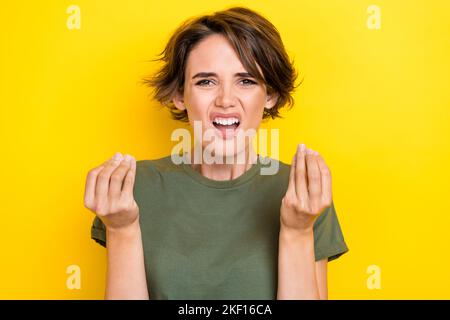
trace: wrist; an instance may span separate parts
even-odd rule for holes
[[[139,217],[131,223],[125,226],[119,227],[110,227],[106,226],[106,230],[107,234],[114,236],[130,236],[134,235],[138,232],[140,231]]]
[[[313,228],[301,229],[297,229],[289,228],[281,225],[280,230],[280,239],[291,241],[306,241],[314,238]]]

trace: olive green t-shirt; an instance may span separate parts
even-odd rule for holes
[[[209,179],[193,169],[189,164],[174,164],[170,155],[159,159],[137,161],[134,196],[139,208],[147,283],[150,299],[276,299],[277,288],[278,246],[281,200],[287,191],[290,165],[274,159],[258,155],[258,162],[236,179],[223,181]],[[314,229],[315,261],[323,259],[334,260],[349,250],[344,240],[333,203],[315,220]],[[105,226],[99,218],[95,216],[91,230],[91,238],[106,247]],[[264,167],[276,168],[277,164],[279,169],[275,175],[261,174]]]

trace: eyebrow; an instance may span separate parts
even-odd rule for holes
[[[200,72],[196,74],[192,77],[192,79],[199,78],[213,77],[217,77],[217,74],[213,72]],[[250,73],[246,72],[241,72],[243,73],[236,73],[235,76],[238,77],[249,77],[254,78]]]

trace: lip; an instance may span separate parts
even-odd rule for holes
[[[223,139],[227,140],[232,138],[236,136],[237,132],[240,130],[242,122],[241,119],[241,115],[238,113],[228,113],[212,112],[210,115],[210,122],[212,127]],[[227,129],[225,133],[214,126],[213,122],[216,117],[223,118],[237,118],[239,121],[239,126],[234,130]]]
[[[225,118],[237,118],[241,124],[241,115],[238,113],[225,113],[213,112],[210,114],[210,118],[211,124],[216,117]]]

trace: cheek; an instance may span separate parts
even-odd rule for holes
[[[246,92],[241,92],[238,97],[242,103],[246,114],[249,127],[257,127],[261,121],[265,104],[266,97],[265,92],[262,90],[250,90]],[[188,107],[188,113],[191,121],[198,120],[202,120],[207,112],[210,105],[214,104],[216,96],[213,90],[209,91],[201,91],[191,90],[186,92],[185,96],[185,100]]]
[[[259,124],[262,119],[265,103],[265,94],[258,91],[251,94],[247,94],[242,100],[244,104],[245,112],[248,117],[249,124],[255,125]]]
[[[212,99],[213,99],[212,95],[207,93],[190,92],[185,95],[185,100],[188,107],[188,113],[190,117],[190,120],[200,120],[203,118],[207,111]]]

